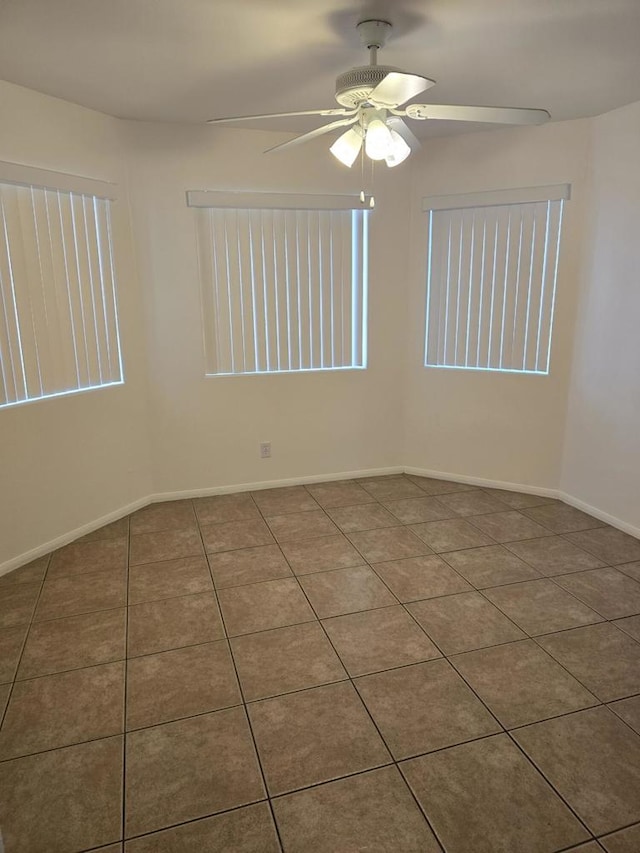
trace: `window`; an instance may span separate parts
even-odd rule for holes
[[[547,374],[549,367],[563,206],[571,188],[567,185],[423,199],[423,210],[428,212],[428,237],[425,366]]]
[[[123,382],[118,332],[109,197],[114,191],[110,185],[11,164],[0,164],[0,407]]]
[[[366,367],[368,212],[354,207],[359,202],[345,196],[300,196],[284,194],[189,192],[188,203],[198,209],[196,214],[204,332],[205,375],[245,374],[362,368]]]

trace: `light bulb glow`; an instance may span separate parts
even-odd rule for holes
[[[329,149],[334,156],[342,163],[349,168],[353,165],[359,153],[362,146],[362,133],[360,128],[350,128],[339,137]]]
[[[408,157],[411,152],[411,149],[407,143],[399,133],[392,129],[390,133],[392,141],[391,149],[385,157],[385,160],[388,167],[394,167],[401,163]]]
[[[374,119],[368,123],[366,131],[365,144],[365,150],[368,157],[373,160],[381,160],[386,158],[391,153],[393,144],[391,133],[382,120],[378,119]]]

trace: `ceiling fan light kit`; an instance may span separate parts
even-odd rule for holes
[[[268,151],[281,150],[306,142],[316,137],[344,127],[348,128],[334,141],[329,150],[344,166],[351,167],[361,152],[373,161],[384,161],[391,168],[403,162],[420,143],[403,119],[422,120],[436,120],[523,125],[541,124],[550,118],[548,111],[536,109],[430,104],[409,104],[403,109],[403,105],[420,93],[435,85],[435,81],[425,76],[408,73],[394,67],[377,64],[378,51],[384,46],[392,27],[391,23],[381,20],[365,20],[356,25],[362,44],[369,52],[369,65],[356,67],[339,75],[336,81],[335,99],[341,106],[337,108],[214,119],[209,123],[225,123],[255,119],[306,115],[335,116],[336,120],[273,147]]]

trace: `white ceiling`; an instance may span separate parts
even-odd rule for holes
[[[375,16],[392,21],[395,30],[379,61],[437,79],[438,85],[415,100],[422,102],[541,107],[548,109],[555,120],[594,115],[640,99],[640,0],[363,0],[347,3],[336,0],[0,0],[0,78],[119,117],[152,121],[201,122],[211,117],[334,106],[334,80],[338,73],[368,61],[354,27],[359,20]],[[305,120],[274,119],[251,126],[284,131],[305,130],[315,125]],[[414,122],[412,128],[423,135],[466,129],[462,124]]]

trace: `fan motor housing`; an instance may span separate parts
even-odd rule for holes
[[[400,70],[396,67],[379,65],[367,65],[353,68],[337,77],[336,82],[336,92],[335,96],[338,103],[349,108],[354,108],[367,101],[370,94],[373,90],[390,72]]]

